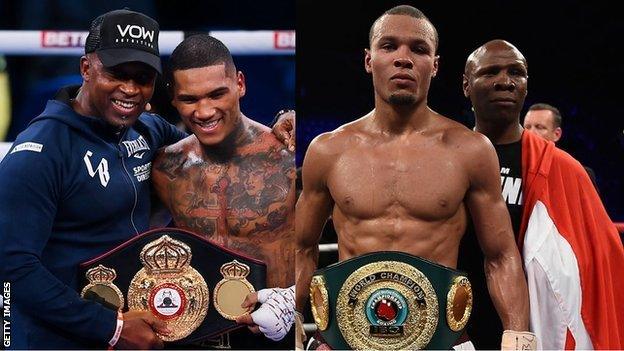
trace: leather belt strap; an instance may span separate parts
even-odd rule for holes
[[[149,310],[157,317],[167,322],[169,329],[175,330],[175,335],[165,341],[187,344],[243,327],[235,323],[234,317],[247,311],[237,311],[247,293],[266,288],[266,264],[213,243],[194,233],[174,228],[161,228],[141,234],[100,256],[80,265],[82,295],[100,302],[105,306],[124,311],[129,308]]]

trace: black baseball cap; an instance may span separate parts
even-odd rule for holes
[[[160,74],[162,73],[161,62],[158,45],[159,25],[155,20],[141,13],[123,9],[111,11],[96,18],[92,23],[85,45],[85,53],[96,52],[104,67],[110,67],[129,62],[142,62],[152,67]]]

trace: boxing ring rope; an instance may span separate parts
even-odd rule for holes
[[[328,244],[319,244],[319,252],[334,252],[338,250],[338,244],[336,243],[330,243]]]
[[[79,56],[84,54],[84,45],[88,31],[36,30],[0,30],[0,55],[25,55],[44,56],[49,55],[64,56]],[[206,32],[222,41],[230,50],[233,55],[295,55],[295,30],[260,30],[254,31],[232,30],[230,31],[208,31]],[[159,44],[160,54],[169,55],[184,38],[196,32],[172,31],[160,31],[159,38]],[[0,142],[0,161],[8,151],[12,142]]]
[[[11,55],[84,55],[84,45],[88,32],[82,31],[36,30],[0,30],[0,54]],[[209,34],[222,41],[230,50],[233,55],[295,55],[295,30],[259,30],[257,31],[208,31]],[[176,46],[188,35],[197,32],[169,31],[161,31],[159,37],[159,48],[162,55],[171,54]]]
[[[303,324],[304,330],[304,332],[309,335],[312,334],[317,331],[317,327],[315,323],[305,323]]]

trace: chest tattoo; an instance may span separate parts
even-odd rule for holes
[[[169,206],[177,223],[210,237],[217,233],[239,236],[252,236],[259,233],[270,236],[285,232],[279,228],[285,225],[292,210],[293,204],[287,202],[295,176],[294,156],[274,146],[266,150],[234,156],[225,163],[219,164],[204,161],[185,165],[174,166],[172,162],[167,165],[167,175],[171,174],[176,177],[169,184]]]

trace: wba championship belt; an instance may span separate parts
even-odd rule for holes
[[[367,254],[334,264],[315,272],[310,287],[310,296],[313,315],[319,331],[326,342],[334,349],[373,349],[380,350],[403,349],[442,349],[449,350],[462,333],[468,321],[472,307],[472,292],[470,284],[464,273],[406,253],[388,251]]]
[[[161,320],[165,321],[172,334],[160,336],[165,341],[184,343],[194,342],[246,326],[236,324],[234,319],[252,310],[242,308],[241,304],[248,294],[264,288],[266,283],[266,263],[247,257],[215,244],[191,232],[173,228],[161,228],[141,234],[100,256],[80,265],[80,275],[85,281],[79,286],[84,286],[80,294],[84,298],[94,300],[112,309],[124,311],[129,310],[139,310],[148,311]]]

